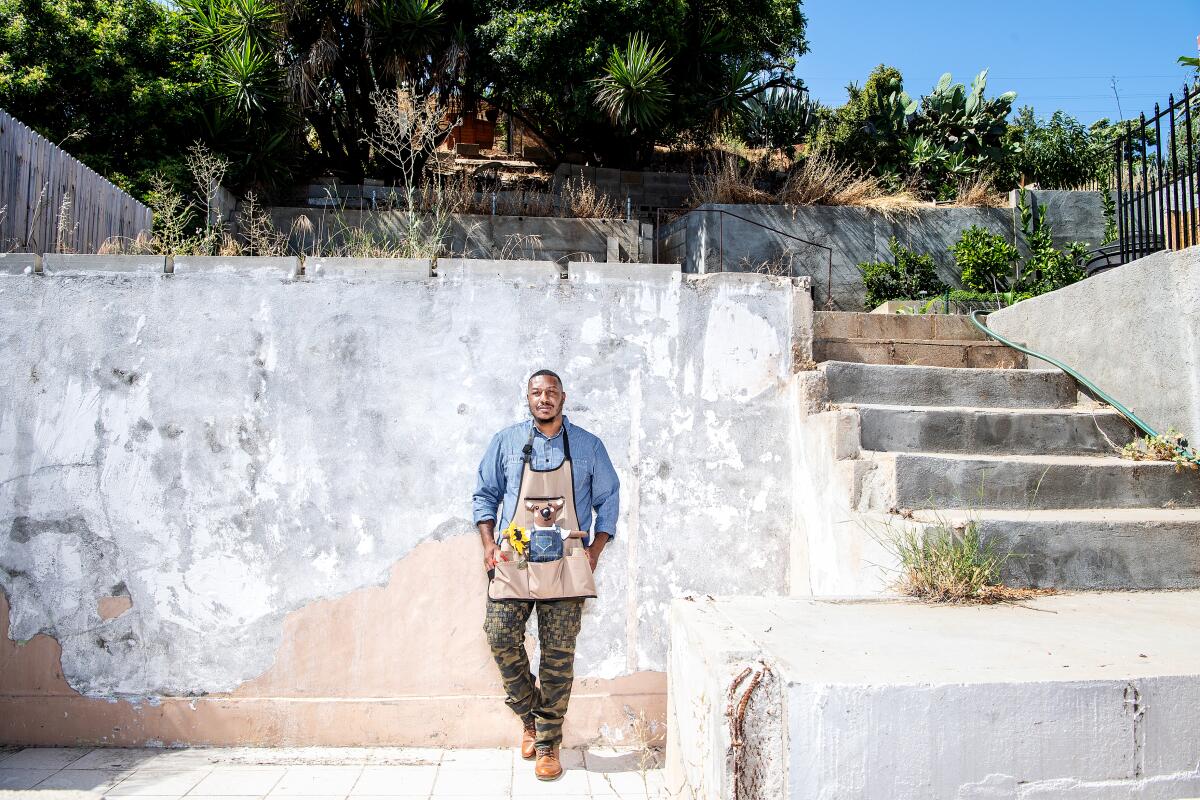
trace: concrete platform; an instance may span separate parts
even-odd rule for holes
[[[818,339],[837,338],[934,340],[965,340],[986,341],[987,337],[971,323],[969,317],[962,315],[928,314],[879,314],[864,312],[837,312],[815,311],[813,315],[814,337]]]
[[[733,798],[733,776],[740,773],[739,800],[833,798],[872,800],[950,800],[1182,798],[1200,793],[1200,592],[1067,594],[1002,606],[934,606],[910,602],[760,598],[677,600],[671,610],[667,785],[684,787],[678,797]],[[744,707],[740,747],[732,747],[728,711]],[[760,678],[746,703],[741,702],[754,675]],[[748,667],[752,678],[734,684]]]

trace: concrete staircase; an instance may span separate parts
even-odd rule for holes
[[[1001,369],[973,365],[1005,363],[992,343],[967,338],[975,330],[964,317],[820,313],[816,313],[814,353],[820,363],[804,395],[812,413],[806,422],[833,451],[833,471],[840,476],[846,513],[859,522],[858,548],[878,565],[881,528],[904,524],[961,526],[971,522],[1002,551],[1014,552],[1003,577],[1010,585],[1067,589],[1155,589],[1200,587],[1200,478],[1192,471],[1177,472],[1171,463],[1122,460],[1117,452],[1135,433],[1119,414],[1078,395],[1072,379],[1056,371],[1017,369],[1015,359]],[[864,575],[843,574],[869,566],[847,563],[839,556],[837,566],[818,564],[820,575],[843,573],[827,589],[857,593],[872,584]],[[862,357],[853,361],[828,358],[851,344]],[[911,360],[903,367],[888,360],[902,352]]]
[[[964,318],[817,313],[814,340],[815,369],[796,374],[800,415],[795,442],[799,524],[791,542],[791,597],[687,597],[672,604],[668,688],[667,784],[675,796],[746,800],[857,798],[864,800],[1106,800],[1200,798],[1200,476],[1165,463],[1121,460],[1116,453],[1134,434],[1121,416],[1080,396],[1071,380],[1057,371],[1032,370],[977,336]],[[894,596],[895,554],[886,541],[895,534],[970,525],[1012,557],[1002,578],[1010,585],[1074,590],[998,606],[931,604]],[[1191,591],[1093,591],[1102,589],[1183,589]]]

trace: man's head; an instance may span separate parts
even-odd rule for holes
[[[561,380],[557,374],[549,370],[542,369],[536,372],[530,377],[527,386],[527,398],[530,411],[535,420],[542,422],[551,422],[562,413],[565,397]]]

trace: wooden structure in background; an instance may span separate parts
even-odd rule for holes
[[[0,109],[0,252],[70,252],[93,253],[110,237],[135,238],[152,227],[152,214],[150,209],[45,138]]]

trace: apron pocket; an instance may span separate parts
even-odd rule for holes
[[[529,569],[520,569],[517,561],[497,561],[494,576],[489,585],[489,597],[494,600],[515,599],[528,599],[530,592]]]
[[[588,558],[584,550],[580,549],[570,553],[562,560],[563,590],[564,596],[575,597],[596,597],[597,593],[593,575]]]
[[[563,558],[549,562],[529,562],[527,571],[529,575],[528,580],[529,594],[532,599],[539,600],[557,599],[563,596],[563,587],[562,572]]]

